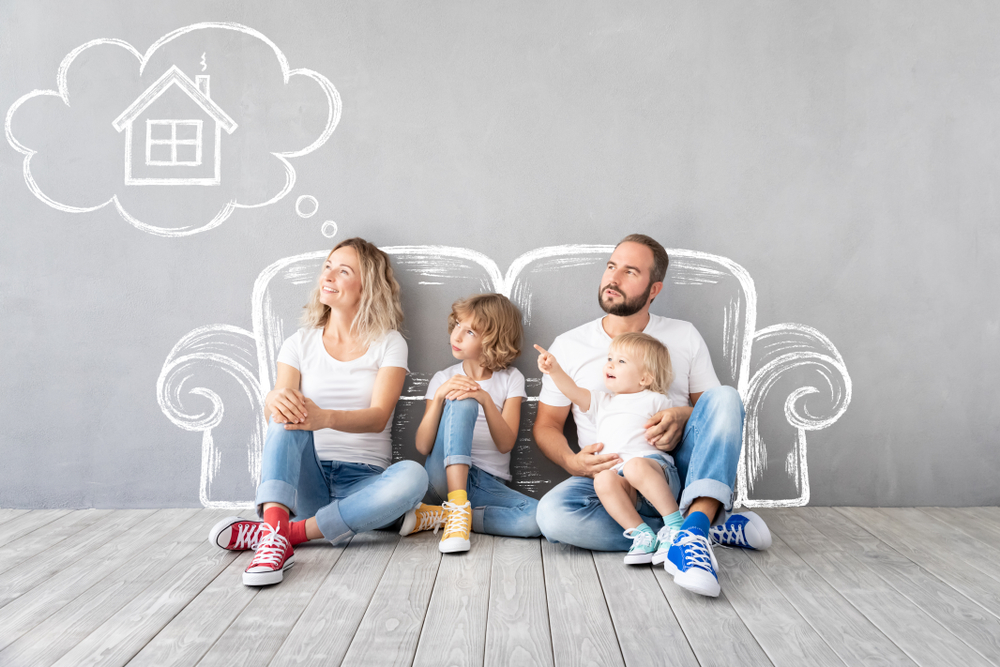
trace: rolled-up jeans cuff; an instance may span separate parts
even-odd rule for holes
[[[346,540],[355,535],[354,531],[350,529],[344,521],[339,509],[339,503],[335,501],[323,507],[318,510],[315,516],[317,526],[324,537],[332,544],[337,544]]]
[[[262,508],[265,503],[278,503],[288,508],[290,513],[290,518],[295,516],[297,496],[297,491],[295,487],[285,481],[274,479],[270,480],[262,481],[258,487],[255,501],[258,517],[263,518],[263,510]]]
[[[693,482],[684,488],[679,504],[679,508],[682,515],[686,513],[693,501],[699,498],[712,498],[720,502],[723,506],[715,518],[709,517],[713,524],[723,523],[732,509],[732,488],[728,485],[713,479],[702,479]]]
[[[451,455],[445,457],[444,462],[445,467],[452,465],[466,465],[471,467],[472,461],[471,456],[461,455]]]

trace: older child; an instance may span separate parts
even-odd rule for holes
[[[442,505],[422,505],[406,515],[400,535],[445,525],[439,548],[442,553],[469,551],[470,531],[514,537],[537,537],[541,533],[534,518],[537,501],[506,486],[511,477],[509,470],[510,453],[517,441],[522,399],[526,397],[524,376],[510,365],[519,354],[522,335],[521,313],[507,298],[498,294],[480,294],[453,303],[449,321],[451,353],[458,363],[435,374],[427,387],[425,413],[416,435],[416,448],[428,457],[425,464],[430,483],[429,493],[439,501],[448,498]]]
[[[672,457],[647,442],[645,427],[652,415],[672,406],[667,394],[673,376],[668,349],[659,341],[645,333],[623,333],[612,340],[604,369],[605,385],[610,393],[595,392],[579,387],[559,365],[553,355],[537,345],[539,370],[550,376],[560,391],[596,422],[598,442],[605,444],[602,453],[619,455],[623,462],[597,474],[594,479],[594,487],[602,504],[608,512],[625,530],[624,535],[634,541],[624,560],[626,564],[651,563],[658,546],[657,535],[641,518],[636,509],[637,492],[647,499],[663,517],[664,524],[678,531],[683,523],[673,489],[679,489],[679,477]]]

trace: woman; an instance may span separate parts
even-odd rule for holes
[[[429,482],[424,468],[411,460],[391,464],[390,428],[394,409],[401,393],[407,368],[407,345],[398,330],[403,318],[398,289],[387,254],[365,240],[354,238],[340,242],[328,256],[303,318],[304,327],[284,342],[277,359],[277,383],[264,402],[270,419],[262,457],[262,475],[256,498],[257,513],[264,521],[250,521],[232,517],[214,526],[209,540],[227,550],[257,549],[242,578],[245,585],[257,586],[281,582],[284,570],[294,564],[294,545],[313,539],[326,539],[335,544],[363,531],[386,526],[420,503]]]

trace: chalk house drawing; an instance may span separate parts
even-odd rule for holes
[[[668,291],[695,290],[696,297],[710,296],[716,303],[721,350],[712,350],[720,376],[736,385],[745,403],[747,416],[734,500],[739,507],[781,507],[806,505],[810,500],[806,432],[828,428],[844,414],[851,400],[852,384],[844,361],[829,338],[809,326],[787,323],[756,329],[756,289],[745,268],[727,258],[691,250],[670,249],[671,265],[666,279]],[[264,397],[273,385],[277,354],[284,339],[298,328],[297,318],[329,249],[279,259],[258,274],[251,297],[253,331],[223,324],[199,327],[182,338],[167,355],[157,382],[157,398],[162,411],[179,428],[202,433],[200,500],[205,507],[236,509],[251,508],[253,490],[258,482],[266,418],[263,411]],[[464,247],[420,246],[385,246],[402,281],[409,274],[408,289],[429,290],[421,298],[450,300],[473,288],[507,294],[523,311],[527,342],[536,337],[546,298],[566,299],[566,290],[589,294],[594,290],[564,278],[568,270],[597,270],[615,248],[610,245],[568,245],[537,248],[516,258],[504,274],[490,257]],[[760,425],[763,410],[780,379],[803,369],[816,373],[818,383],[793,389],[783,400],[784,416],[792,431],[791,442],[765,442]],[[775,452],[786,453],[784,473],[798,491],[793,497],[759,498],[752,493]],[[423,394],[431,373],[410,372],[394,421],[394,434],[400,421],[419,419]],[[227,400],[250,401],[257,419],[229,425],[225,443],[213,436],[225,418],[225,402],[218,392],[227,392]],[[238,470],[246,480],[244,497],[220,497],[212,490],[219,477]],[[229,389],[202,387],[195,375],[222,371],[237,383]],[[537,402],[539,378],[528,377],[529,401]],[[530,441],[530,424],[523,423],[519,442]],[[558,332],[576,326],[580,322],[556,322]],[[558,280],[559,293],[545,285],[546,280]]]
[[[255,29],[237,23],[205,22],[182,27],[159,38],[143,54],[128,42],[112,38],[93,39],[70,51],[57,68],[55,89],[35,89],[21,96],[7,110],[4,126],[7,142],[23,155],[22,172],[27,187],[38,199],[56,210],[71,213],[90,213],[112,204],[125,221],[144,232],[163,237],[183,237],[201,233],[219,226],[237,210],[267,207],[285,197],[295,185],[297,174],[291,160],[313,152],[327,142],[339,122],[342,106],[338,91],[326,77],[311,69],[291,67],[285,55],[273,41]],[[197,36],[204,31],[221,31],[245,35],[263,43],[275,56],[285,88],[296,77],[308,79],[318,86],[326,102],[326,120],[317,136],[302,149],[269,152],[280,164],[284,182],[275,194],[264,193],[259,201],[240,201],[235,198],[225,202],[204,219],[174,227],[146,223],[126,208],[117,193],[98,204],[81,206],[59,200],[44,191],[32,172],[32,161],[40,153],[16,139],[13,128],[17,112],[36,98],[55,97],[71,108],[68,80],[70,68],[81,55],[90,49],[108,46],[123,49],[137,60],[139,75],[143,74],[151,58],[164,46],[186,36]],[[221,133],[230,134],[238,130],[238,123],[210,97],[209,75],[198,75],[193,82],[177,65],[171,67],[126,108],[112,111],[118,118],[109,119],[110,126],[120,133],[125,131],[125,186],[145,185],[164,186],[218,186],[221,182]],[[175,92],[185,95],[204,113],[196,118],[154,117],[155,105],[163,96]],[[57,156],[54,163],[73,162]],[[205,67],[206,59],[203,52],[200,63]],[[141,166],[145,171],[141,176],[136,173]],[[105,76],[99,72],[91,76]]]
[[[117,132],[125,131],[125,185],[217,185],[221,184],[222,132],[230,134],[237,128],[237,123],[210,98],[210,75],[197,75],[194,82],[176,66],[172,66],[111,123]],[[187,96],[203,113],[203,117],[179,119],[157,117],[157,103],[163,95],[174,89]],[[136,155],[142,158],[146,167],[170,167],[162,177],[138,177],[133,174],[133,161]],[[208,164],[208,172],[202,169],[200,174],[193,174],[188,167],[201,167]],[[211,128],[212,140],[205,146],[205,126]],[[139,121],[139,132],[135,131],[136,121]]]

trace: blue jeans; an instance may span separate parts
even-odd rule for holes
[[[358,533],[386,526],[419,504],[427,489],[427,474],[417,462],[404,460],[383,468],[369,464],[319,460],[316,454],[311,431],[285,430],[284,425],[270,422],[262,454],[262,474],[256,497],[257,512],[261,516],[263,503],[276,502],[288,507],[292,516],[302,518],[315,516],[318,527],[327,540],[336,543]]]
[[[681,512],[685,513],[695,498],[706,497],[718,500],[725,509],[714,519],[721,522],[732,508],[733,492],[742,444],[742,434],[745,411],[738,392],[731,387],[721,386],[706,391],[701,395],[687,423],[680,443],[672,453],[683,485],[679,502]],[[549,541],[567,543],[583,548],[600,551],[627,551],[632,541],[622,535],[622,529],[600,504],[591,478],[573,476],[553,488],[538,502],[537,521],[544,535]],[[656,531],[664,525],[659,513],[642,497],[636,508],[645,522]]]
[[[538,501],[506,486],[503,480],[471,465],[472,437],[479,411],[479,403],[471,398],[458,401],[446,400],[433,449],[426,460],[425,466],[429,480],[428,500],[433,504],[439,504],[447,498],[448,488],[445,469],[447,465],[461,464],[470,465],[466,490],[473,509],[472,528],[474,532],[513,537],[539,537],[541,533],[534,517]]]

